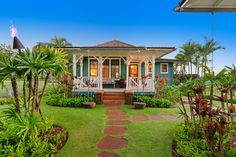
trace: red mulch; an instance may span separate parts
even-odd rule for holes
[[[133,121],[137,122],[142,121],[146,121],[150,119],[145,115],[135,115],[132,117]]]
[[[120,156],[119,155],[115,153],[105,152],[100,152],[102,153],[98,153],[96,157],[122,157]]]
[[[111,135],[121,135],[127,133],[127,128],[125,127],[111,126],[108,127],[104,129],[104,134]]]
[[[97,147],[100,149],[120,149],[126,147],[128,144],[128,140],[124,138],[118,138],[107,136],[100,140]]]
[[[158,115],[151,115],[151,119],[155,121],[160,121],[164,120],[162,116]]]
[[[126,125],[130,123],[130,121],[128,120],[108,120],[107,123],[107,125]]]

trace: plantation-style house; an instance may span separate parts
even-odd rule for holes
[[[84,92],[88,90],[88,86],[90,86],[90,90],[94,91],[117,92],[131,91],[135,93],[136,92],[155,92],[154,85],[155,75],[158,74],[160,78],[168,78],[168,84],[172,84],[173,80],[173,64],[176,60],[167,59],[160,58],[172,52],[177,49],[174,47],[153,47],[135,46],[119,41],[115,40],[92,46],[74,47],[64,48],[67,52],[72,54],[73,58],[73,70],[74,82],[73,92]],[[142,79],[145,74],[145,83]]]

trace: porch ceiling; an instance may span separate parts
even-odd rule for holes
[[[157,58],[163,57],[164,56],[176,50],[176,48],[172,47],[145,47],[123,48],[125,47],[119,48],[103,48],[105,47],[100,48],[96,47],[97,48],[91,47],[72,47],[68,48],[64,48],[66,52],[71,53],[75,53],[80,54],[86,56],[124,56],[130,56],[130,55],[139,57],[148,55],[149,56],[154,56]]]
[[[180,5],[175,8],[175,11],[180,12],[236,12],[236,0],[183,0],[178,4]]]

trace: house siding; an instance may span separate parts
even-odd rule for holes
[[[168,78],[169,79],[168,84],[171,85],[173,84],[173,79],[174,75],[173,72],[174,74],[173,67],[173,63],[169,62],[168,63],[164,62],[156,62],[155,67],[155,74],[159,74],[161,78]],[[161,65],[160,67],[161,63],[165,63],[168,64],[168,74],[161,74]]]
[[[88,77],[88,57],[84,57],[83,60],[83,77]]]
[[[126,65],[123,59],[121,59],[121,75],[119,75],[126,79]],[[125,59],[126,59],[126,58],[125,57]]]

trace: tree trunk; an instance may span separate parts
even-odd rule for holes
[[[28,113],[30,110],[30,103],[31,99],[32,87],[32,74],[31,72],[28,76],[27,74],[27,79],[29,83],[28,92],[28,96],[27,109]]]
[[[15,76],[12,76],[11,78],[11,82],[13,91],[14,99],[15,97],[16,107],[18,112],[21,112],[21,106],[20,108],[19,98],[17,84],[17,80]]]
[[[41,95],[39,99],[38,105],[40,106],[41,102],[42,99],[45,93],[46,87],[48,83],[50,74],[50,70],[47,74],[45,79],[44,84]]]
[[[27,113],[27,108],[26,95],[26,79],[24,77],[23,88],[23,96],[25,108],[25,113]]]
[[[213,101],[214,87],[213,82],[211,82],[210,91],[210,105],[212,108]]]
[[[34,78],[34,82],[33,95],[32,108],[32,114],[35,109],[36,111],[36,106],[37,96],[36,92],[37,94],[37,77],[35,74]]]

